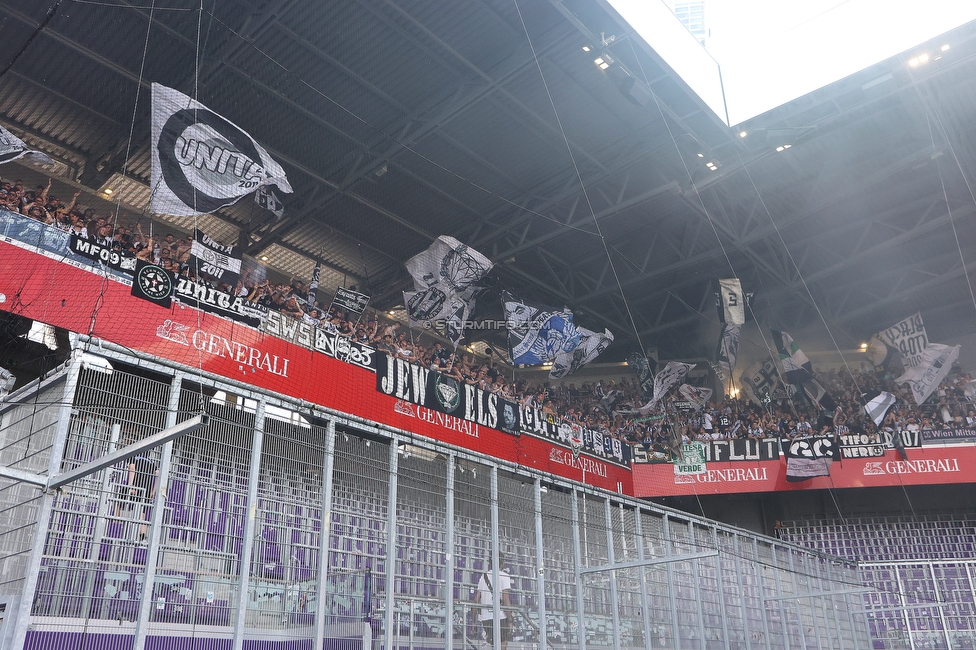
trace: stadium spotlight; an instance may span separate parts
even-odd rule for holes
[[[862,342],[860,345],[860,349],[862,350],[866,350],[868,346],[869,345],[865,342]]]
[[[776,148],[776,152],[781,152],[785,150],[789,149],[793,146],[790,144],[784,144],[777,147]]]
[[[616,62],[608,53],[604,52],[601,55],[594,59],[594,63],[602,70],[606,70]]]
[[[743,130],[744,131],[740,131],[738,135],[739,135],[740,138],[744,138],[748,135],[747,131]]]
[[[583,47],[582,45],[582,50],[585,52],[590,52],[592,48],[588,45],[584,45]]]
[[[704,154],[703,153],[699,153],[698,152],[697,157],[702,158],[704,158]]]
[[[945,44],[940,47],[941,51],[944,52],[950,49],[950,45],[949,44]]]
[[[113,192],[114,191],[110,188],[105,188],[103,191],[103,193],[107,195],[111,195]]]

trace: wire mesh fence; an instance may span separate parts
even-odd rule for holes
[[[37,488],[0,486],[6,505],[0,543],[5,553],[4,594],[31,586],[21,578],[36,555],[37,581],[31,588],[27,648],[47,649],[71,643],[124,648],[313,648],[323,639],[334,649],[550,650],[697,648],[859,647],[866,635],[857,595],[832,593],[857,581],[855,568],[769,540],[615,495],[598,492],[422,441],[329,418],[266,396],[211,383],[201,376],[166,377],[118,364],[111,373],[81,370],[70,410],[60,408],[65,384],[52,386],[45,398],[6,406],[0,453],[7,464],[42,471],[56,457],[62,471],[78,467],[206,411],[209,424],[160,447],[145,450],[68,484],[61,492],[47,497]],[[44,509],[29,504],[50,502],[49,515],[36,524]]]

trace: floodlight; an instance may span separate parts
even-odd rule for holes
[[[587,45],[585,45],[581,47],[584,52],[589,52],[591,51],[591,47]]]
[[[946,51],[950,49],[950,45],[949,44],[945,44],[941,46],[941,51],[945,52]]]
[[[747,131],[744,130],[739,132],[739,137],[741,138],[745,138],[747,135]]]

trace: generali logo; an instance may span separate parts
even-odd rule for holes
[[[169,319],[156,328],[156,336],[174,343],[190,347],[209,355],[230,359],[244,366],[257,370],[264,370],[275,375],[286,377],[290,360],[265,352],[258,348],[198,329],[188,336],[190,327]]]
[[[897,461],[867,461],[861,473],[866,476],[940,473],[951,472],[961,472],[957,458],[939,460],[929,459]]]

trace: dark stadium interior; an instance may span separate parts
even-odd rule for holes
[[[920,308],[938,340],[972,333],[975,310],[955,237],[971,267],[974,201],[970,189],[976,104],[976,28],[967,24],[946,37],[953,47],[933,64],[911,70],[899,55],[730,129],[709,112],[662,61],[596,2],[471,2],[446,13],[439,3],[376,1],[317,3],[291,1],[215,2],[203,20],[198,75],[194,67],[197,23],[190,1],[155,10],[142,69],[150,9],[123,0],[108,3],[67,2],[0,80],[0,122],[57,158],[65,175],[95,193],[127,174],[121,197],[138,212],[149,194],[149,84],[156,81],[191,94],[255,135],[283,165],[295,188],[282,221],[244,201],[218,215],[224,234],[286,274],[308,272],[316,256],[324,260],[330,283],[368,283],[378,308],[395,309],[410,281],[402,263],[442,234],[452,235],[490,256],[498,283],[528,300],[571,306],[584,326],[610,329],[617,337],[604,358],[622,360],[641,343],[666,358],[702,356],[712,348],[714,278],[735,274],[755,297],[754,314],[762,325],[792,330],[826,322],[840,349],[853,348],[867,334]],[[29,0],[3,0],[5,66],[44,19],[47,5]],[[632,83],[599,70],[581,46],[599,42],[601,32],[616,36],[608,48]],[[649,93],[625,92],[636,79]]]

